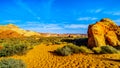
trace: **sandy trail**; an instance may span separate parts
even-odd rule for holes
[[[12,56],[12,58],[21,59],[27,64],[27,68],[120,68],[120,60],[116,60],[119,59],[120,59],[120,55],[114,54],[109,55],[109,54],[100,55],[84,54],[76,54],[69,56],[59,56],[55,55],[49,51],[53,51],[55,50],[59,47],[61,47],[64,45],[55,45],[47,46],[43,45],[39,45],[37,46],[36,46],[25,55],[21,56]]]

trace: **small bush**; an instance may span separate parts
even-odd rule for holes
[[[73,53],[79,53],[80,51],[80,47],[72,44],[68,44],[67,47],[69,47]]]
[[[24,44],[18,44],[14,45],[6,44],[4,46],[0,51],[0,57],[1,57],[5,56],[3,57],[7,56],[11,56],[15,54],[24,54],[28,51],[26,50],[29,50],[27,46]]]
[[[69,47],[67,46],[62,47],[64,48],[59,48],[56,50],[55,51],[58,55],[67,56],[72,54],[73,53]]]
[[[101,49],[102,49],[101,53],[108,53],[112,54],[115,53],[119,53],[117,49],[116,49],[111,46],[107,46],[109,45],[105,46],[102,46]]]
[[[80,52],[85,53],[93,53],[93,51],[89,49],[85,46],[80,46],[79,50],[80,48]]]
[[[101,52],[101,47],[95,47],[92,49],[95,53],[100,54]]]
[[[56,50],[55,51],[57,54],[65,56],[70,55],[74,53],[92,53],[92,51],[86,47],[84,46],[79,46],[81,47],[71,44],[69,44],[63,47],[64,48],[59,48]]]
[[[26,67],[25,63],[21,60],[17,60],[12,58],[9,58],[5,59],[1,59],[0,62],[0,68],[26,68]]]
[[[93,48],[93,49],[95,53],[108,54],[112,54],[119,53],[119,51],[113,47],[108,45],[106,46],[97,47]]]
[[[58,41],[58,43],[56,40],[55,44],[59,45],[63,43]]]

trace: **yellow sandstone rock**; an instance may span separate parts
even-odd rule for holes
[[[105,18],[101,20],[100,21],[95,23],[96,24],[89,25],[88,30],[88,46],[91,47],[103,46],[107,45],[116,46],[120,45],[120,41],[118,39],[118,34],[120,31],[119,29],[118,31],[119,27],[120,26],[118,26],[111,20],[107,18]]]

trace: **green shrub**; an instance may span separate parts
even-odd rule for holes
[[[26,68],[26,67],[25,63],[21,60],[19,60],[11,58],[6,58],[8,59],[1,59],[0,62],[0,68]]]
[[[102,48],[101,53],[108,53],[112,54],[115,53],[119,53],[117,49],[116,49],[111,46],[107,45],[108,46],[103,46],[102,45],[101,50]]]
[[[17,54],[24,54],[29,50],[27,46],[24,44],[18,44],[14,45],[6,44],[4,46],[0,51],[0,57],[7,56],[11,56]]]
[[[57,41],[56,40],[55,44],[59,45],[63,43],[59,41]]]
[[[92,51],[86,47],[84,46],[79,46],[81,47],[71,44],[69,44],[61,48],[59,48],[56,50],[55,51],[57,54],[65,56],[70,55],[74,53],[92,53]]]
[[[95,53],[108,54],[120,53],[119,52],[119,51],[113,47],[108,45],[106,46],[97,47],[93,48],[93,49]]]
[[[77,53],[81,52],[80,47],[72,44],[68,44],[67,47],[69,47],[73,53]]]
[[[95,53],[100,54],[101,52],[101,47],[95,47],[92,49]]]
[[[73,53],[69,47],[67,46],[62,47],[64,48],[59,48],[56,50],[55,51],[58,55],[67,56],[72,54]]]
[[[25,37],[23,38],[8,38],[0,39],[0,44],[2,47],[2,49],[0,49],[0,57],[7,56],[11,56],[17,54],[21,54],[19,55],[25,54],[28,50],[32,49],[34,45],[37,45],[41,43],[38,38],[37,40],[35,37]]]
[[[80,46],[79,50],[80,48],[80,52],[85,53],[93,53],[93,51],[89,49],[85,46]]]

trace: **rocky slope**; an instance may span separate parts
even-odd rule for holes
[[[115,24],[116,23],[111,20],[107,18],[103,18],[105,19],[101,19],[100,21],[95,23],[96,24],[89,25],[88,30],[88,46],[90,47],[103,46],[107,45],[116,46],[120,45],[120,40],[119,42],[120,38],[120,27],[119,26]]]

